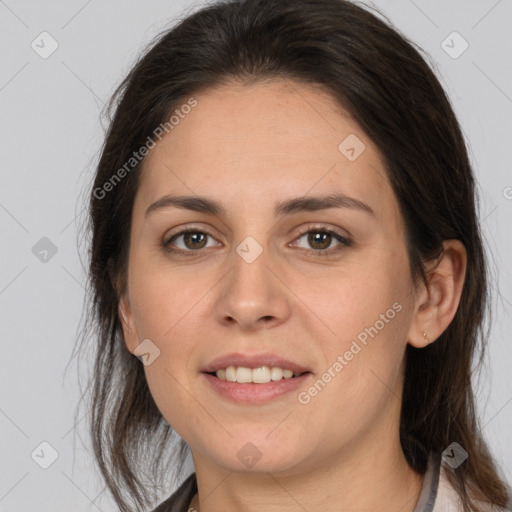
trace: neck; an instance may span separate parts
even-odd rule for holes
[[[318,466],[291,476],[278,473],[235,473],[212,466],[200,458],[194,457],[199,496],[195,495],[190,505],[191,512],[211,512],[222,510],[226,512],[295,511],[302,509],[311,512],[333,512],[341,510],[350,510],[354,512],[377,510],[381,512],[413,512],[422,487],[423,477],[412,470],[407,464],[398,439],[393,443],[381,443],[363,457],[361,449],[344,451]]]

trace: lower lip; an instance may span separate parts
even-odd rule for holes
[[[295,391],[302,386],[313,375],[309,372],[297,377],[260,384],[252,383],[238,383],[219,379],[218,377],[205,373],[202,374],[207,380],[214,390],[225,397],[237,403],[244,403],[255,404],[268,402],[278,398],[288,393]]]

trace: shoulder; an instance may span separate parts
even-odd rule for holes
[[[195,473],[192,473],[178,488],[174,493],[151,512],[188,512],[188,508],[189,504],[197,490],[197,482]]]
[[[458,493],[451,484],[448,479],[446,467],[438,460],[431,458],[425,479],[424,485],[418,505],[415,510],[419,512],[463,512],[463,507]],[[193,497],[197,492],[197,482],[195,473],[191,473],[172,495],[151,512],[194,512],[189,510],[189,504]],[[505,508],[498,507],[479,501],[478,504],[480,512],[512,512],[512,502]]]
[[[463,506],[459,494],[449,481],[447,475],[447,470],[443,463],[440,466],[438,487],[437,496],[435,501],[435,505],[432,512],[463,512]],[[480,512],[512,512],[512,508],[509,506],[505,508],[494,506],[486,502],[474,500],[474,504],[477,505]]]

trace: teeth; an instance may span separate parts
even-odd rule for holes
[[[236,370],[236,381],[240,383],[248,383],[252,382],[252,370],[248,368],[242,367],[238,367]]]
[[[253,369],[245,367],[240,367],[230,366],[224,369],[220,369],[215,372],[217,377],[222,380],[226,380],[231,382],[246,383],[267,383],[273,381],[278,381],[284,378],[287,379],[293,378],[294,374],[291,370],[278,367],[271,367],[265,366]]]
[[[233,366],[231,366],[225,369],[225,380],[233,382],[236,382],[236,368]],[[220,378],[219,372],[217,370],[216,374],[218,378],[219,377]]]
[[[278,367],[272,367],[271,370],[271,376],[272,380],[276,381],[282,379],[284,375],[284,370]]]
[[[271,378],[271,370],[267,367],[259,367],[261,368],[257,368],[250,370],[251,378],[251,382],[260,383],[265,383],[270,382]],[[239,368],[237,372],[241,370]]]

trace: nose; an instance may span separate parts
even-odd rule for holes
[[[290,291],[284,283],[285,280],[272,260],[269,249],[265,249],[254,261],[247,260],[234,251],[231,269],[220,283],[218,290],[219,294],[215,306],[215,316],[222,325],[238,325],[240,329],[250,331],[277,326],[285,322],[291,315]]]

